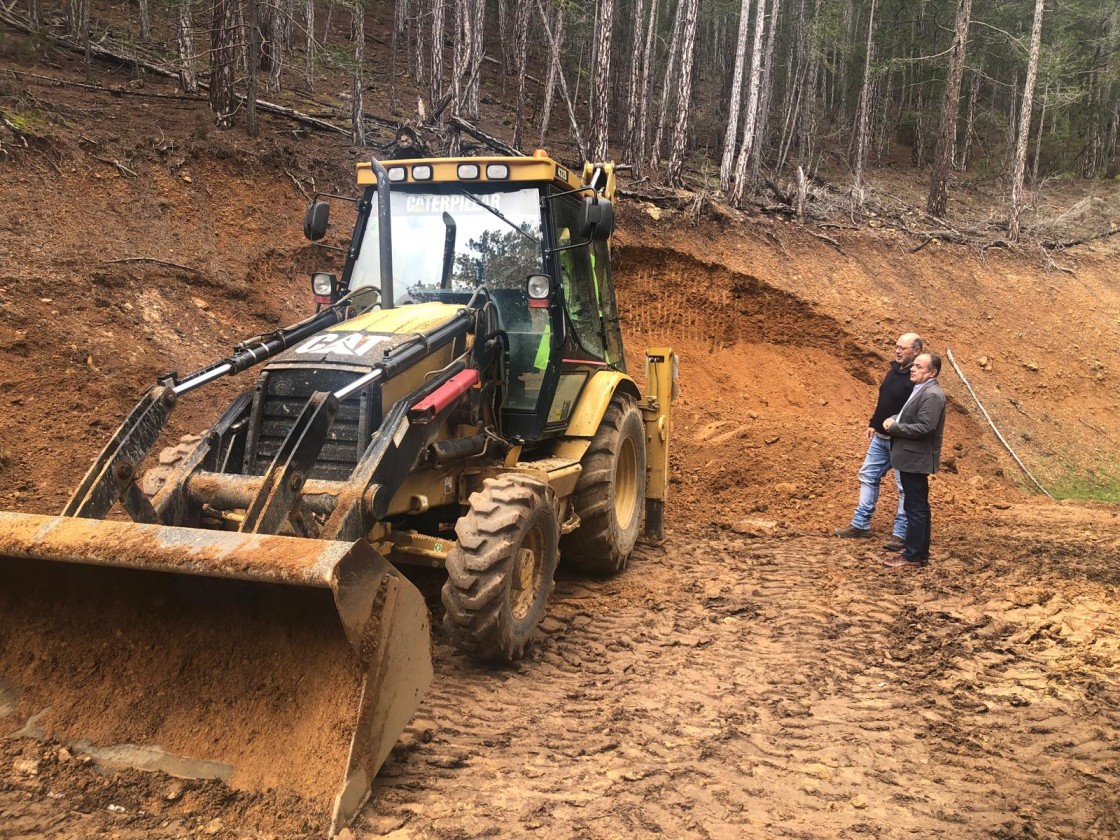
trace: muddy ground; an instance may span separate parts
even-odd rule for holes
[[[1046,485],[1107,491],[1114,481],[1120,425],[1114,370],[1120,338],[1114,248],[1106,243],[1061,254],[1062,272],[1033,256],[931,246],[883,229],[826,229],[839,249],[808,230],[763,217],[701,219],[635,203],[623,211],[614,259],[630,356],[636,365],[646,343],[671,343],[683,358],[666,543],[641,547],[627,573],[603,582],[562,575],[538,643],[522,663],[499,671],[471,665],[434,632],[436,680],[353,830],[362,838],[573,837],[1103,837],[1120,835],[1120,536],[1116,504],[1047,500],[1039,497],[999,445],[954,371],[944,372],[950,406],[943,471],[933,483],[934,553],[929,569],[899,573],[880,567],[894,491],[887,487],[871,541],[848,542],[828,535],[848,521],[874,391],[898,332],[918,328],[938,350],[950,347],[997,422]],[[353,155],[273,122],[260,141],[212,132],[197,102],[151,109],[139,98],[103,96],[0,76],[0,101],[38,113],[36,143],[6,151],[0,179],[0,508],[56,513],[111,430],[157,373],[201,366],[246,335],[298,319],[307,311],[306,270],[320,259],[299,237],[305,188],[345,190]],[[138,771],[105,772],[74,746],[19,736],[0,741],[0,838],[311,838],[322,804]],[[195,401],[179,409],[169,437],[199,430],[232,390],[220,391],[211,402]],[[415,574],[438,620],[438,575]],[[81,75],[58,56],[50,73]],[[71,669],[65,646],[48,653]]]

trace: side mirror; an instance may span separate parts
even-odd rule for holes
[[[528,276],[526,283],[526,291],[529,308],[548,308],[551,294],[551,278],[545,274],[533,274]]]
[[[327,201],[315,201],[308,208],[305,214],[304,227],[305,238],[313,242],[320,240],[325,236],[328,227],[330,207]]]
[[[580,221],[582,235],[592,241],[606,241],[612,235],[614,224],[614,214],[611,202],[607,199],[595,196],[586,196],[582,202]]]

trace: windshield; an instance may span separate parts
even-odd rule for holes
[[[395,188],[390,194],[392,222],[394,291],[395,303],[421,298],[447,290],[465,292],[484,282],[490,288],[523,288],[528,275],[542,272],[540,191],[536,188],[504,190],[488,185],[471,185],[469,194],[457,185],[420,192]],[[349,289],[380,285],[377,195],[373,193],[373,206],[349,283]]]

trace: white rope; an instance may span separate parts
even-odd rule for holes
[[[954,370],[963,383],[995,434],[999,440],[1025,474],[1043,494],[1052,499],[1054,498],[1033,475],[1024,464],[1000,432],[963,373],[957,364],[950,349],[946,348],[946,355]]]

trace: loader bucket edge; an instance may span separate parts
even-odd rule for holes
[[[119,567],[308,586],[331,587],[334,568],[351,549],[352,543],[136,523],[132,522],[6,512],[0,512],[0,556]]]

